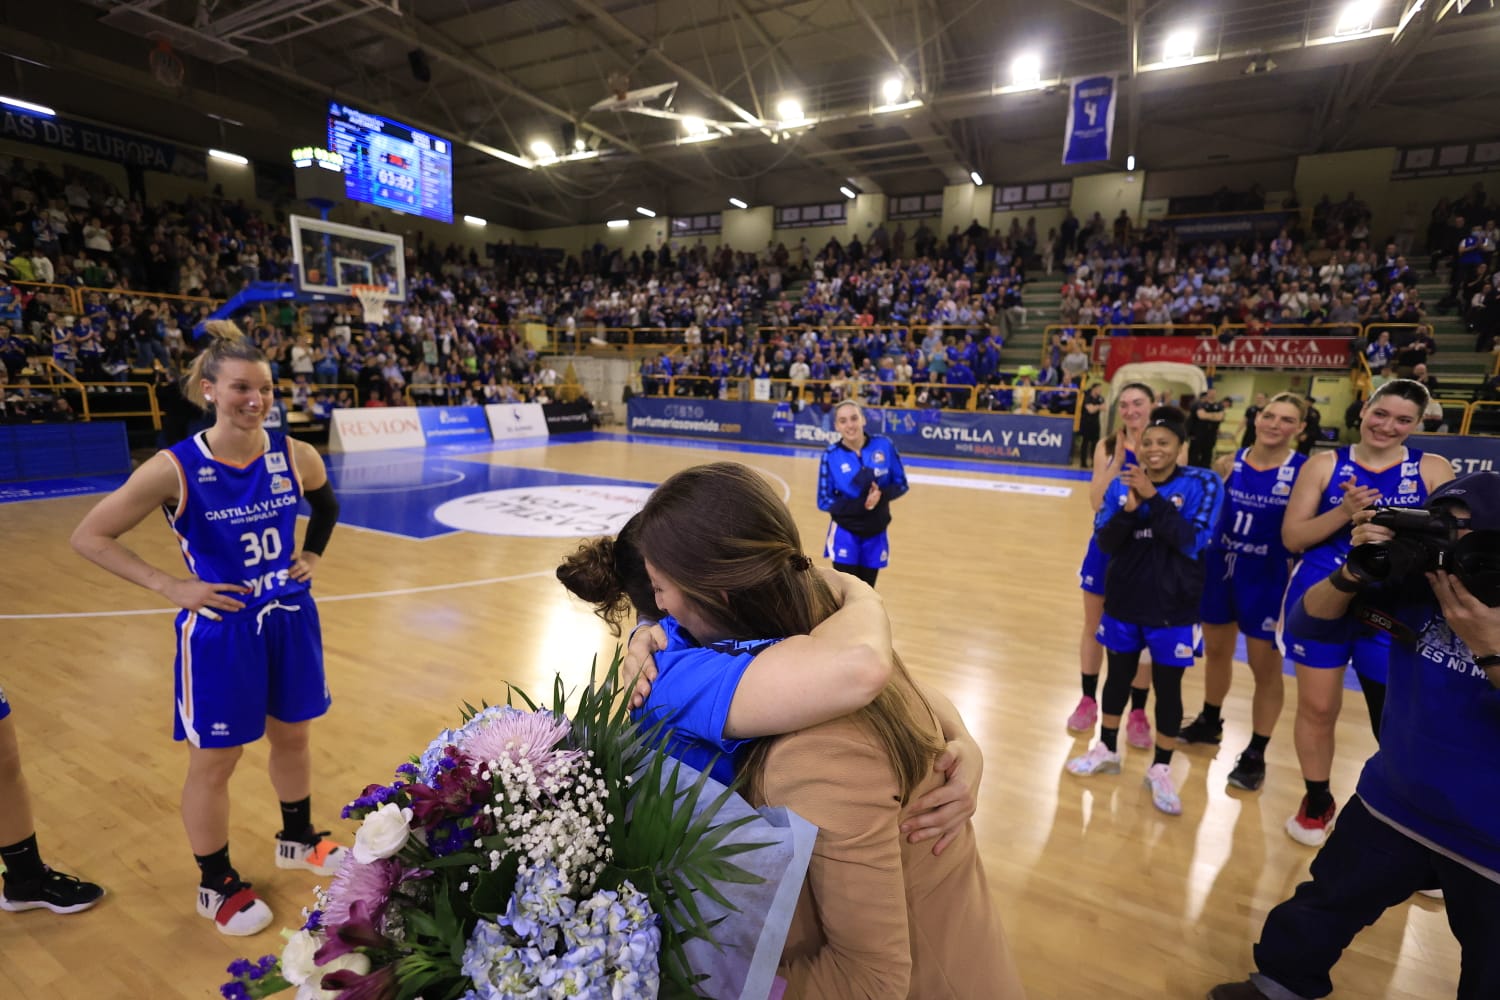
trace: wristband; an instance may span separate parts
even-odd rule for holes
[[[1476,655],[1474,658],[1475,665],[1484,670],[1496,667],[1500,667],[1500,653],[1495,653],[1484,655]]]
[[[1349,580],[1343,573],[1343,566],[1327,576],[1326,581],[1338,591],[1345,594],[1358,594],[1367,586],[1362,582]]]

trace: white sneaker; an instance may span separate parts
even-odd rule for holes
[[[1165,764],[1154,764],[1147,770],[1144,781],[1151,790],[1154,807],[1169,815],[1180,815],[1182,811],[1182,804],[1178,793],[1171,779],[1169,765]]]
[[[315,844],[310,845],[299,841],[277,838],[277,849],[275,862],[278,868],[307,870],[322,875],[335,875],[349,853],[346,848],[324,837]]]
[[[228,936],[250,936],[263,930],[272,922],[273,914],[269,906],[255,894],[248,883],[239,882],[229,888],[233,890],[224,894],[200,885],[197,890],[197,912],[202,916],[214,920],[219,931]]]
[[[1085,776],[1097,774],[1117,774],[1121,772],[1122,757],[1120,753],[1109,750],[1102,742],[1095,744],[1087,753],[1068,761],[1065,769],[1074,775]]]

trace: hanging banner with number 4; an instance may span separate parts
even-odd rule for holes
[[[1066,131],[1063,164],[1071,164],[1104,161],[1110,158],[1115,111],[1116,79],[1112,76],[1096,76],[1073,81]]]

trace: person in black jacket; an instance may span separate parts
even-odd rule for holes
[[[1098,636],[1107,653],[1108,669],[1102,698],[1100,742],[1083,755],[1068,761],[1067,771],[1080,776],[1120,772],[1122,757],[1117,748],[1120,723],[1143,650],[1150,649],[1156,705],[1155,757],[1144,778],[1157,808],[1170,815],[1181,814],[1181,802],[1170,776],[1170,764],[1182,718],[1182,670],[1192,666],[1200,643],[1199,614],[1204,584],[1203,554],[1218,521],[1223,494],[1222,480],[1210,470],[1178,465],[1179,452],[1187,436],[1183,413],[1173,407],[1157,407],[1141,435],[1138,465],[1128,465],[1108,487],[1096,518],[1096,543],[1109,558],[1104,591],[1105,605]]]

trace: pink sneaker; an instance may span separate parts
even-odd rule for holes
[[[1096,699],[1087,696],[1083,696],[1077,706],[1067,720],[1067,730],[1074,732],[1092,732],[1096,724],[1098,715],[1098,708]]]
[[[1101,742],[1096,744],[1085,754],[1069,760],[1065,766],[1068,772],[1080,776],[1087,776],[1097,774],[1117,774],[1121,772],[1122,756],[1117,752],[1112,752]]]
[[[1159,810],[1169,815],[1180,815],[1182,811],[1182,804],[1178,793],[1172,781],[1168,764],[1153,764],[1146,772],[1145,783],[1151,791],[1154,806]]]
[[[1154,746],[1153,742],[1151,725],[1144,710],[1132,710],[1128,715],[1126,722],[1126,738],[1129,746],[1139,749],[1150,749]]]

